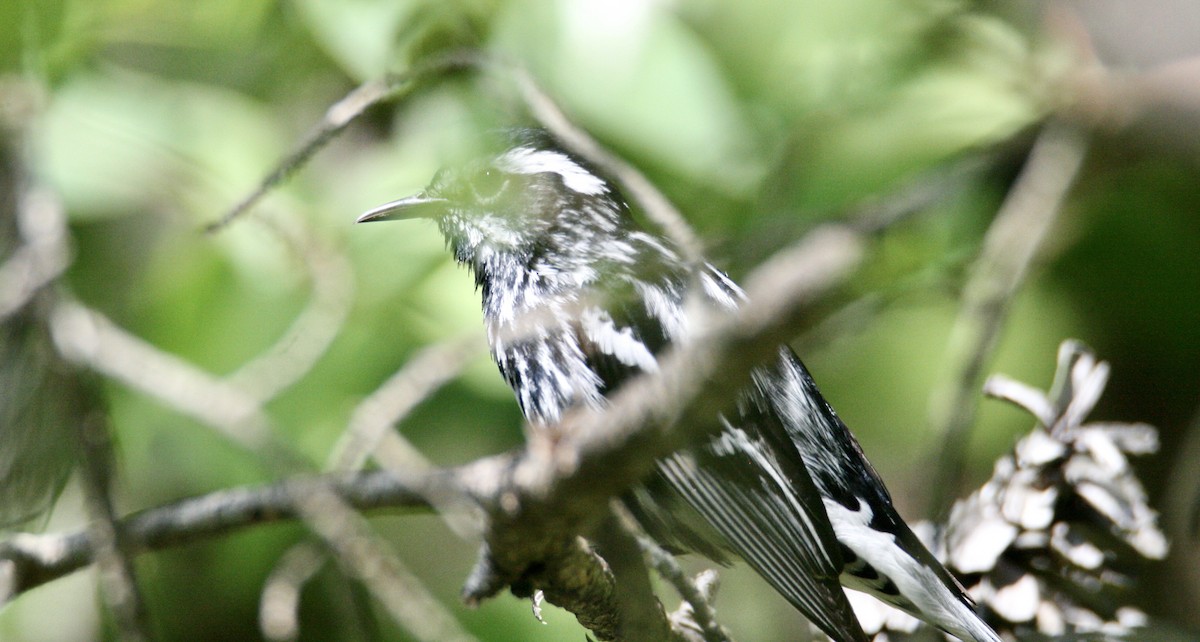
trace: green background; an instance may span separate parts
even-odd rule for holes
[[[33,171],[68,207],[76,259],[65,281],[71,293],[144,340],[220,376],[235,371],[285,332],[313,292],[303,265],[272,230],[293,225],[349,263],[347,315],[330,348],[306,375],[266,407],[283,438],[319,466],[359,402],[424,345],[482,330],[470,275],[452,263],[435,228],[422,222],[355,227],[354,217],[374,205],[419,190],[471,131],[508,123],[513,103],[496,83],[459,76],[371,112],[336,139],[250,215],[213,236],[200,230],[251,190],[346,91],[432,52],[458,45],[480,45],[526,65],[577,122],[650,175],[698,229],[712,258],[736,278],[822,221],[843,217],[921,180],[940,187],[923,210],[870,243],[868,261],[821,309],[840,311],[801,354],[890,486],[904,515],[920,517],[936,442],[928,417],[931,391],[940,378],[966,271],[1043,118],[1078,101],[1083,68],[1037,3],[925,0],[604,2],[336,0],[20,0],[0,6],[0,69],[41,85],[41,113],[31,137]],[[1017,297],[997,355],[986,370],[1048,386],[1058,343],[1069,336],[1085,340],[1114,368],[1095,418],[1149,422],[1161,428],[1164,450],[1141,464],[1155,503],[1177,525],[1192,498],[1171,495],[1172,482],[1196,478],[1198,465],[1184,456],[1200,383],[1200,104],[1150,107],[1101,122],[1077,186],[1027,287]],[[164,639],[255,639],[261,585],[284,549],[304,534],[299,526],[271,526],[138,559],[154,627]],[[220,488],[272,479],[267,464],[182,414],[117,382],[106,382],[119,449],[119,508],[129,511]],[[549,606],[542,626],[524,602],[506,595],[469,611],[456,598],[475,552],[433,516],[373,515],[371,519],[395,550],[476,636],[488,640],[584,639],[572,616]],[[519,412],[494,368],[482,354],[462,377],[431,397],[399,429],[437,463],[457,463],[515,446],[521,439]],[[38,589],[0,612],[0,640],[81,640],[106,636],[90,571]],[[302,639],[407,639],[357,586],[328,566],[303,593]],[[1195,51],[1172,51],[1163,41],[1200,34],[1200,20],[1163,18],[1161,30],[1112,29],[1097,2],[1081,15],[1105,61],[1126,72],[1144,70]],[[724,573],[717,611],[740,640],[783,639],[801,619],[742,568]],[[1175,528],[1175,561],[1149,566],[1131,599],[1157,617],[1199,625],[1195,540]],[[1030,424],[1027,415],[985,400],[971,441],[969,490]],[[79,526],[79,493],[70,486],[48,530]]]

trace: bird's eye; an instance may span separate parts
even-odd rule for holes
[[[492,168],[488,168],[478,173],[471,183],[471,188],[477,198],[483,202],[488,202],[493,200],[499,196],[504,190],[508,183],[508,177],[502,172]]]

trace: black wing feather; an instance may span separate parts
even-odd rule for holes
[[[816,488],[775,415],[755,391],[741,407],[735,420],[717,437],[701,447],[673,455],[660,464],[660,473],[670,481],[672,487],[724,537],[730,547],[793,605],[830,636],[838,640],[866,640],[838,580],[843,566],[839,547]]]

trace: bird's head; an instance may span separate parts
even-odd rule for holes
[[[505,149],[455,167],[441,169],[422,193],[379,206],[362,215],[357,222],[420,218],[435,219],[458,260],[483,273],[502,265],[554,271],[572,270],[570,263],[599,259],[607,240],[616,240],[629,222],[628,209],[616,188],[582,160],[559,148],[544,131],[524,130],[510,135]]]

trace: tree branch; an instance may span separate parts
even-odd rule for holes
[[[138,553],[166,548],[221,535],[249,526],[294,519],[298,516],[295,495],[317,487],[332,488],[346,503],[360,510],[388,507],[425,507],[424,497],[431,487],[445,481],[446,472],[406,477],[387,472],[371,472],[335,478],[288,480],[265,486],[228,489],[135,513],[119,521],[118,525],[128,540],[130,550]],[[18,534],[0,543],[0,604],[20,593],[69,574],[91,563],[96,555],[96,544],[88,530],[63,534]]]
[[[84,489],[85,504],[90,521],[87,532],[93,545],[93,557],[98,567],[102,596],[112,611],[120,639],[126,642],[139,642],[153,639],[143,596],[138,585],[132,562],[133,552],[127,537],[117,522],[112,499],[113,453],[108,417],[101,409],[85,414],[77,427],[77,446],[80,452],[81,478]]]
[[[1087,147],[1086,134],[1073,125],[1053,120],[1044,126],[1025,165],[984,238],[983,249],[972,270],[964,291],[960,312],[950,336],[945,381],[935,392],[932,403],[932,423],[939,434],[936,476],[932,481],[929,514],[940,514],[954,497],[964,467],[965,453],[978,401],[977,394],[985,368],[997,345],[1011,301],[1023,283],[1047,233],[1059,218],[1064,199],[1080,170]]]
[[[670,616],[673,630],[690,630],[695,627],[698,639],[704,642],[731,642],[729,635],[720,625],[711,604],[718,583],[716,572],[711,570],[701,573],[694,579],[688,578],[674,556],[648,538],[641,537],[639,543],[656,572],[676,589],[683,601],[678,610]]]
[[[307,162],[315,154],[370,108],[382,102],[395,99],[414,89],[423,81],[441,76],[457,69],[478,66],[480,55],[469,50],[438,56],[404,73],[370,81],[361,85],[327,110],[323,119],[294,150],[277,164],[274,170],[261,180],[255,189],[217,220],[204,227],[207,233],[218,232],[251,209],[270,191],[284,182]]]

